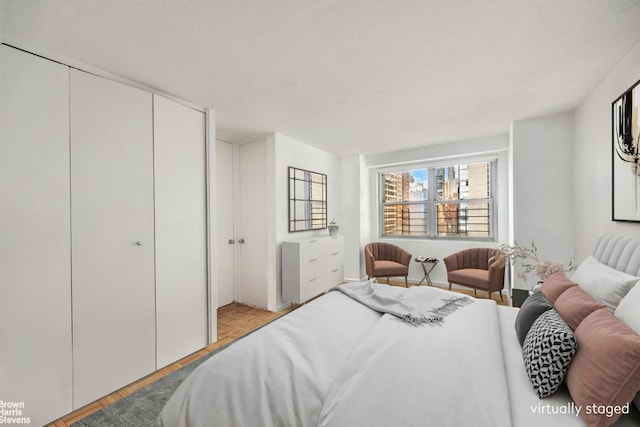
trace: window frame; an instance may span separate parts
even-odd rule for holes
[[[381,167],[376,169],[377,194],[376,207],[378,218],[378,234],[381,239],[428,240],[452,240],[465,241],[496,242],[498,234],[497,226],[498,222],[498,158],[494,156],[486,157],[463,157],[446,159],[435,162],[423,162],[407,163],[400,165]],[[460,199],[453,201],[436,200],[436,169],[477,163],[487,163],[489,167],[489,198]],[[473,203],[474,201],[488,203],[489,215],[489,236],[485,237],[453,236],[439,236],[437,228],[438,222],[437,208],[438,204],[443,202],[455,204],[466,203]],[[427,200],[421,201],[391,202],[385,203],[385,190],[384,174],[394,172],[408,172],[425,168],[427,172]],[[427,235],[384,234],[384,216],[385,206],[394,205],[410,205],[414,204],[427,204]]]

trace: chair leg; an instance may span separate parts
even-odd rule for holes
[[[488,291],[488,299],[492,299],[492,292],[490,291]]]
[[[477,296],[477,291],[478,290],[474,289],[474,296]]]
[[[408,281],[407,276],[404,277],[405,281],[405,287],[409,288],[408,287]]]
[[[391,277],[387,277],[387,284],[389,284],[390,278]]]
[[[451,281],[450,283],[449,281],[449,291],[451,291],[452,285]]]

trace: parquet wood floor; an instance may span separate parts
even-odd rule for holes
[[[289,312],[298,306],[294,305],[279,312],[271,312],[237,303],[233,303],[218,309],[218,341],[184,358],[101,399],[75,411],[51,423],[48,427],[66,427],[126,396],[203,356],[217,349],[226,345],[269,322]],[[453,289],[457,292],[480,298],[487,298],[487,293],[480,291],[475,296],[473,290],[459,289]],[[503,302],[495,293],[492,298],[499,304],[508,305],[505,298]],[[404,287],[404,282],[390,281],[391,285]],[[438,285],[434,286],[443,289],[448,289]]]

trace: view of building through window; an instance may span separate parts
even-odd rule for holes
[[[382,173],[382,195],[383,235],[392,236],[489,238],[492,234],[492,217],[491,162],[483,162],[432,168],[425,168],[403,171]],[[429,188],[429,182],[433,183],[433,188]]]

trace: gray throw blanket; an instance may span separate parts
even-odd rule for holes
[[[451,292],[425,286],[417,286],[404,288],[376,283],[375,279],[365,281],[345,284],[333,288],[328,291],[337,290],[375,311],[393,315],[414,326],[426,324],[435,325],[441,325],[445,317],[460,308],[473,302],[472,298],[464,296],[458,296]]]

